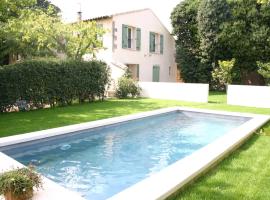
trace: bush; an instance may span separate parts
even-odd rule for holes
[[[258,72],[264,77],[266,84],[270,86],[270,63],[267,63],[257,62],[257,64],[259,68]]]
[[[93,101],[97,97],[103,100],[106,87],[109,82],[109,69],[105,63],[98,61],[87,62],[74,60],[62,61],[33,60],[0,67],[0,111],[4,111],[16,105],[17,103],[26,101],[30,108],[42,108],[43,106],[48,104],[52,106],[59,105],[65,105],[70,104],[75,100],[79,99],[79,102],[83,102],[86,100]]]
[[[131,97],[133,98],[140,95],[141,88],[138,85],[136,81],[135,81],[131,78],[124,76],[118,80],[117,90],[116,88],[116,96],[119,98],[124,98]]]
[[[22,169],[17,169],[3,173],[0,176],[0,195],[6,195],[4,196],[9,197],[11,196],[17,199],[31,199],[33,195],[33,187],[35,187],[38,189],[42,187],[42,181],[40,175],[39,175],[35,172],[34,172],[32,168],[20,168]]]
[[[229,61],[219,61],[219,67],[213,70],[212,73],[212,78],[213,80],[211,86],[212,84],[212,89],[221,91],[225,91],[226,89],[227,84],[231,84],[235,75],[233,72],[233,68],[235,61],[235,59],[233,59]]]

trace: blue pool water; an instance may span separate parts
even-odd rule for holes
[[[233,117],[189,112],[173,112],[140,119],[85,131],[38,141],[7,147],[0,150],[24,164],[27,165],[31,163],[37,166],[37,170],[45,176],[67,188],[81,193],[86,199],[93,200],[103,200],[113,195],[147,177],[158,172],[167,166],[188,155],[210,143],[236,127],[246,122],[248,118]]]

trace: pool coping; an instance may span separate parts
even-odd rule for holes
[[[111,200],[125,200],[131,198],[152,200],[163,199],[169,196],[197,176],[206,169],[212,166],[217,161],[221,159],[250,136],[251,136],[254,131],[270,120],[270,115],[260,115],[256,114],[232,112],[193,108],[181,107],[171,107],[157,110],[106,119],[89,122],[62,127],[39,131],[18,135],[0,138],[0,147],[26,142],[65,134],[79,131],[127,121],[175,111],[187,111],[203,113],[242,117],[250,117],[250,120],[229,132],[212,143],[196,151],[190,155],[170,165],[159,172],[133,185],[109,198]],[[34,200],[41,200],[45,199],[50,200],[59,199],[59,197],[66,199],[83,199],[78,193],[71,191],[44,177],[44,190],[36,191],[35,193]],[[6,155],[0,152],[0,158],[1,164],[4,159],[5,165],[0,164],[0,171],[10,169],[16,167],[23,167],[23,165]]]

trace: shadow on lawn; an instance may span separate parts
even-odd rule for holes
[[[153,100],[131,99],[119,100],[115,99],[116,100],[102,101],[104,102],[99,101],[91,103],[75,104],[71,106],[63,107],[57,107],[49,109],[36,110],[27,112],[11,113],[4,113],[0,114],[0,137],[11,135],[18,134],[46,129],[68,125],[86,122],[101,119],[123,115],[127,115],[133,113],[152,110],[160,108],[165,107],[171,106],[171,104],[161,103],[155,104],[150,102]]]

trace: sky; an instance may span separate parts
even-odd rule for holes
[[[167,28],[170,32],[172,29],[170,19],[170,15],[173,9],[181,0],[133,0],[135,1],[127,0],[49,0],[54,4],[60,8],[62,12],[62,16],[64,21],[69,22],[75,21],[77,17],[77,13],[81,6],[82,16],[83,19],[87,19],[99,16],[108,15],[116,13],[130,11],[144,8],[148,8],[152,9],[157,16],[158,16],[161,21]]]

